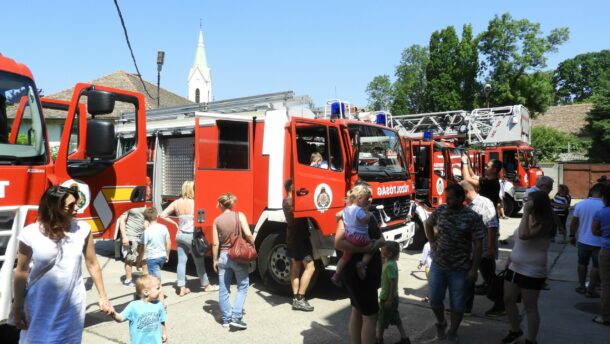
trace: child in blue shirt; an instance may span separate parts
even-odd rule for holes
[[[116,322],[122,322],[129,319],[130,329],[131,344],[159,344],[167,342],[167,332],[165,323],[166,319],[166,314],[165,309],[159,299],[161,292],[161,287],[159,279],[151,275],[146,275],[137,279],[136,284],[136,293],[140,299],[130,302],[126,308],[119,314],[114,312],[111,316]]]

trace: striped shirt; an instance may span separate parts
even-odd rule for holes
[[[560,206],[564,206],[566,205],[569,207],[571,203],[571,197],[568,195],[562,196],[558,194],[556,194],[553,199],[552,203],[555,214],[560,215],[568,215],[569,209],[570,208],[563,208]]]

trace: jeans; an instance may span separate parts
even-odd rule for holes
[[[202,288],[210,284],[205,267],[204,261],[204,257],[196,257],[191,250],[191,244],[187,245],[184,243],[188,242],[192,243],[193,235],[192,233],[178,232],[176,238],[178,259],[177,272],[177,287],[183,287],[186,283],[186,266],[188,259],[188,253],[190,252],[195,264],[197,273]]]
[[[428,280],[429,294],[430,304],[432,309],[444,309],[444,298],[448,286],[449,289],[451,311],[459,313],[463,313],[465,309],[465,296],[467,280],[466,282],[467,271],[444,271],[433,263],[430,269]]]
[[[160,257],[156,258],[148,259],[146,261],[148,268],[149,274],[154,276],[158,278],[160,282],[161,280],[161,274],[160,272],[166,260],[166,257]]]
[[[599,265],[600,277],[602,285],[601,296],[601,316],[604,321],[610,321],[610,249],[604,249],[602,248],[599,253]]]
[[[218,259],[219,291],[219,302],[223,323],[227,323],[233,320],[241,320],[243,307],[246,298],[249,285],[249,268],[248,264],[238,263],[231,260],[228,256],[228,251],[221,251]],[[229,300],[230,292],[230,288],[233,277],[235,275],[237,287],[237,292],[235,298],[233,307],[232,308]]]

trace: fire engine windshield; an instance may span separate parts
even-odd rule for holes
[[[355,133],[358,132],[359,143],[358,156],[355,158],[358,163],[358,173],[361,178],[365,180],[404,180],[408,178],[406,165],[404,159],[404,155],[398,134],[392,130],[374,126],[358,125],[353,124],[349,126],[350,133],[352,138],[356,137]]]
[[[34,83],[28,78],[10,73],[0,72],[0,164],[22,164],[45,163],[47,155],[42,114],[36,89]]]

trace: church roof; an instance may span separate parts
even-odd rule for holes
[[[89,82],[88,83],[95,85],[100,85],[129,91],[143,93],[145,100],[145,108],[149,110],[157,108],[157,85],[144,80],[146,88],[152,97],[147,94],[142,83],[136,74],[129,73],[124,71],[118,71],[113,73],[106,75]],[[189,100],[163,88],[160,88],[160,107],[171,107],[183,105],[194,104]],[[134,112],[133,106],[125,103],[117,102],[113,113],[104,117],[115,119],[119,117],[122,112]],[[73,93],[74,87],[44,96],[48,98],[66,100],[71,100]],[[57,111],[47,109],[43,112],[46,118],[65,118],[65,112]]]
[[[209,70],[204,44],[202,30],[199,31],[198,44],[196,50],[195,59],[192,67],[189,73],[189,78],[190,80],[198,68],[201,73],[204,73]]]

